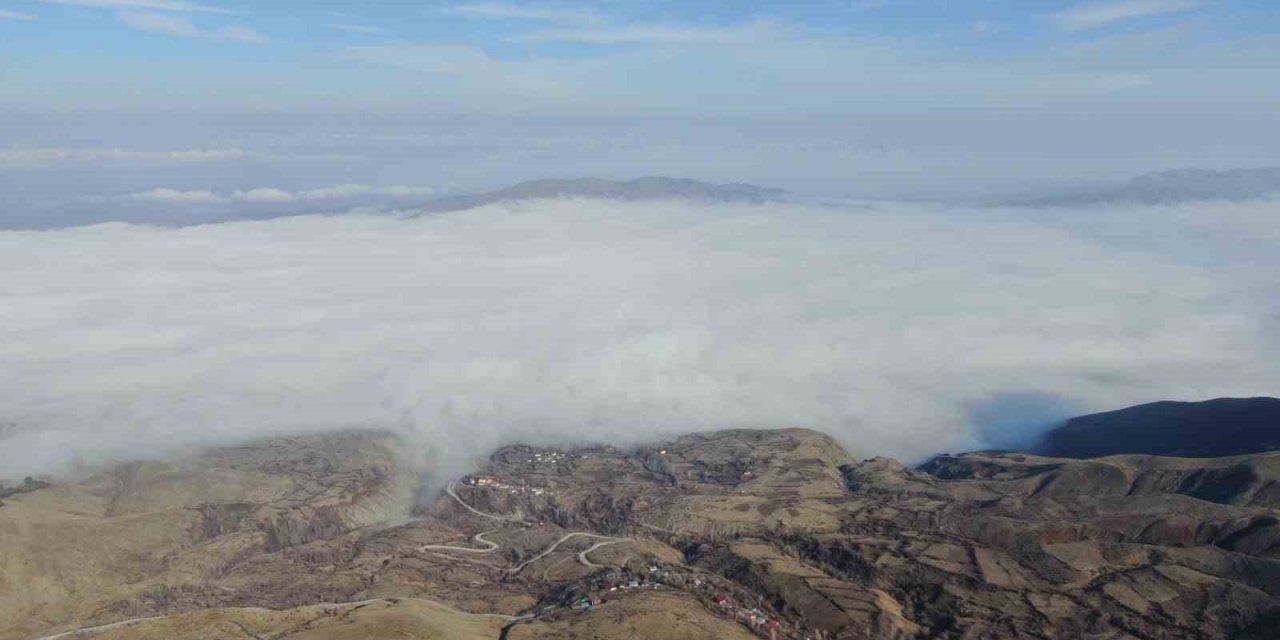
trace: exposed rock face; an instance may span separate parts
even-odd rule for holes
[[[1045,434],[1034,452],[1049,456],[1085,458],[1125,454],[1141,454],[1194,457],[1212,457],[1280,450],[1280,398],[1224,398],[1202,402],[1157,402],[1114,411],[1073,418],[1060,427]]]
[[[638,451],[601,447],[562,450],[515,446],[496,451],[486,466],[455,484],[418,520],[400,517],[415,500],[402,489],[417,482],[395,462],[393,440],[370,434],[283,440],[207,454],[181,465],[135,464],[80,485],[57,485],[14,497],[0,514],[0,639],[29,639],[77,628],[125,623],[83,635],[87,637],[262,638],[416,637],[736,639],[765,636],[775,620],[780,638],[1099,638],[1273,638],[1280,622],[1280,453],[1208,459],[1120,456],[1083,460],[985,452],[941,457],[915,470],[889,459],[853,460],[828,436],[805,430],[699,433]]]

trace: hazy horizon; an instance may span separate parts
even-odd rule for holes
[[[756,2],[487,2],[361,3],[331,0],[298,6],[237,0],[10,0],[0,9],[0,228],[55,228],[115,220],[174,222],[302,213],[403,211],[433,194],[485,190],[537,178],[672,176],[715,182],[749,182],[815,196],[974,203],[1110,184],[1161,170],[1280,167],[1279,59],[1280,6],[1248,0],[1071,0],[958,3],[935,0]]]
[[[1081,118],[1025,115],[1006,121],[991,113],[845,119],[558,118],[352,114],[233,114],[165,113],[96,115],[32,114],[0,121],[0,228],[56,228],[111,221],[186,223],[250,217],[320,213],[408,211],[442,195],[482,191],[533,179],[593,177],[623,179],[654,175],[785,188],[801,196],[973,203],[1037,197],[1116,184],[1149,172],[1184,168],[1217,169],[1280,166],[1280,116],[1239,117],[1206,128],[1203,116]]]

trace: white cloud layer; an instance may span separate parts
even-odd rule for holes
[[[1262,248],[1280,239],[1276,203],[1056,213],[895,205],[876,208],[543,201],[407,220],[357,216],[296,218],[171,229],[111,224],[52,232],[0,232],[0,468],[5,476],[55,472],[270,434],[381,426],[416,436],[427,454],[459,466],[503,442],[602,439],[623,443],[698,429],[805,426],[832,432],[859,454],[915,457],[978,445],[969,413],[1000,394],[1028,391],[1054,395],[1085,409],[1104,409],[1157,399],[1273,394],[1280,385],[1280,309],[1274,295],[1280,257]]]
[[[1053,18],[1061,27],[1073,31],[1094,29],[1133,19],[1185,12],[1200,8],[1203,3],[1199,0],[1121,0],[1121,1],[1085,5],[1054,14]]]

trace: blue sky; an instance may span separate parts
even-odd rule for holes
[[[1258,0],[819,0],[753,3],[724,0],[569,3],[523,2],[245,2],[236,0],[2,0],[0,6],[0,106],[11,108],[151,108],[322,109],[350,107],[451,113],[500,112],[691,114],[826,114],[1007,108],[1078,108],[1124,110],[1159,104],[1162,110],[1273,110],[1280,48],[1280,4]]]
[[[1153,171],[1191,167],[1215,169],[1280,165],[1280,2],[1257,0],[810,0],[771,3],[722,0],[612,0],[601,2],[248,2],[244,0],[0,0],[0,228],[59,226],[106,220],[187,221],[372,207],[393,212],[412,208],[433,194],[493,188],[533,178],[669,175],[719,182],[744,181],[826,196],[980,201],[1110,183]]]

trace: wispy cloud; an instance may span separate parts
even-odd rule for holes
[[[268,40],[256,31],[244,27],[232,26],[209,30],[198,27],[188,17],[149,12],[140,12],[126,11],[119,15],[120,21],[128,27],[139,31],[192,38],[198,38],[254,44],[264,43]]]
[[[1098,28],[1133,19],[1190,11],[1200,8],[1203,3],[1199,0],[1121,0],[1123,1],[1092,4],[1078,7],[1054,14],[1052,18],[1064,29],[1075,31]]]
[[[460,45],[429,43],[392,42],[388,43],[349,47],[342,52],[345,59],[383,66],[406,69],[439,75],[476,77],[480,71],[485,75],[504,64],[477,48]]]
[[[184,12],[222,13],[227,14],[235,12],[224,9],[178,0],[37,0],[44,3],[51,4],[91,7],[107,9],[144,10],[161,11]]]
[[[161,188],[131,195],[127,198],[134,200],[194,204],[209,204],[225,202],[226,198],[207,190],[194,190],[186,191],[164,188]]]
[[[742,41],[757,37],[772,25],[762,21],[732,27],[704,27],[669,24],[628,23],[612,20],[593,10],[570,7],[532,7],[501,3],[474,3],[449,6],[444,11],[448,14],[479,19],[546,24],[555,27],[535,30],[510,37],[508,41],[529,43],[564,42],[592,44],[665,43],[708,43]]]
[[[446,14],[478,19],[538,22],[573,25],[586,25],[604,23],[604,19],[599,13],[591,9],[572,7],[533,7],[503,3],[471,3],[450,6],[444,9]]]
[[[764,21],[745,25],[721,28],[711,28],[638,24],[603,27],[547,29],[516,36],[513,40],[523,42],[569,42],[593,44],[660,43],[722,43],[747,41],[756,39],[773,27]]]
[[[852,8],[858,11],[872,11],[882,9],[891,6],[895,4],[894,0],[854,0],[851,4]]]
[[[119,15],[120,21],[130,28],[141,31],[188,37],[199,37],[204,33],[196,27],[190,19],[154,13],[142,12],[126,12]]]
[[[257,203],[277,203],[308,202],[354,198],[364,196],[379,196],[402,197],[433,195],[436,191],[428,188],[400,187],[377,188],[359,184],[343,184],[310,190],[292,191],[275,188],[258,188],[246,190],[236,190],[229,197],[235,201]]]
[[[32,21],[37,20],[37,16],[3,9],[0,9],[0,20]]]
[[[969,24],[971,32],[980,35],[988,35],[998,33],[1007,29],[1007,25],[1001,22],[983,19],[975,21]]]
[[[364,197],[405,198],[418,198],[436,195],[440,191],[430,187],[402,186],[377,187],[360,184],[342,184],[314,189],[294,191],[271,187],[236,190],[226,193],[220,193],[209,190],[183,190],[168,188],[158,188],[121,197],[128,200],[190,204],[217,204],[235,202],[261,204],[276,204],[350,199]]]
[[[347,32],[367,34],[378,34],[384,31],[382,28],[370,26],[354,24],[337,23],[325,25],[327,28]]]
[[[37,169],[60,165],[81,163],[135,161],[147,163],[180,164],[199,162],[238,160],[249,158],[258,155],[239,149],[194,149],[167,151],[149,151],[122,149],[79,149],[57,148],[36,148],[32,149],[13,149],[0,151],[0,169]]]
[[[1087,72],[1085,73],[1062,73],[1045,76],[1031,85],[1030,90],[1038,95],[1050,97],[1073,98],[1092,96],[1102,96],[1149,87],[1153,82],[1149,75],[1138,73],[1105,73]]]
[[[250,44],[260,44],[268,42],[267,38],[251,28],[235,26],[231,26],[218,29],[207,34],[208,36],[217,39]]]
[[[575,84],[591,70],[608,63],[600,60],[567,60],[552,58],[503,59],[495,57],[477,47],[434,43],[390,42],[372,45],[349,47],[342,52],[343,58],[368,64],[417,72],[450,83],[449,89],[469,94],[526,98],[564,97],[569,91],[569,87]]]

